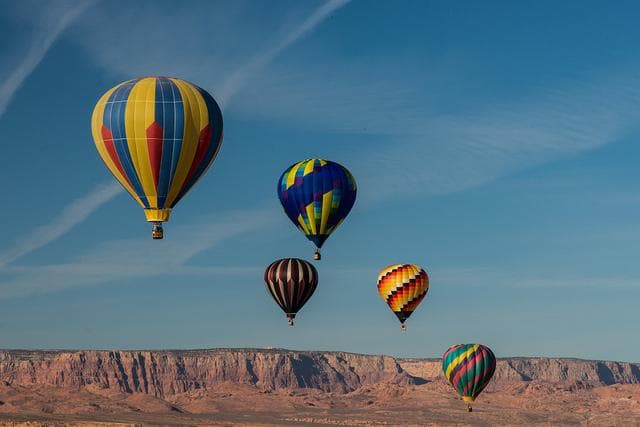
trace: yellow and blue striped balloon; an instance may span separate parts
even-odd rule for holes
[[[144,209],[147,220],[156,224],[169,220],[171,210],[209,168],[219,151],[223,136],[223,122],[221,110],[211,95],[199,87],[180,79],[164,77],[144,77],[121,83],[108,91],[97,102],[92,115],[92,133],[96,147],[106,166],[120,183]]]

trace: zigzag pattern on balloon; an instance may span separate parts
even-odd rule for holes
[[[383,300],[386,302],[402,323],[406,320],[425,297],[428,291],[429,285],[429,281],[427,273],[421,268],[415,265],[407,264],[395,264],[382,269],[378,277],[378,291]]]
[[[347,169],[334,162],[322,159],[308,159],[297,163],[286,169],[279,179],[278,186],[278,195],[286,214],[295,225],[319,248],[333,231],[344,219],[354,205],[357,191],[355,180]]]
[[[460,344],[451,347],[443,354],[442,365],[444,376],[463,398],[465,401],[470,402],[474,400],[488,384],[494,374],[496,366],[496,359],[493,353],[488,347],[478,344]]]

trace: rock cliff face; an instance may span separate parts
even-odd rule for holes
[[[493,379],[493,383],[510,383],[537,380],[551,382],[585,382],[597,385],[626,384],[640,384],[640,364],[635,363],[556,358],[509,358],[498,360],[496,370]],[[399,364],[409,374],[418,377],[444,380],[440,359],[400,359]]]
[[[412,384],[420,381],[403,371],[396,360],[387,356],[371,356],[337,352],[297,352],[281,350],[195,350],[186,351],[0,351],[0,380],[9,385],[29,386],[38,385],[51,385],[61,387],[80,388],[91,385],[101,388],[109,388],[128,393],[143,393],[162,397],[199,389],[208,389],[225,382],[230,382],[253,385],[260,389],[269,390],[284,388],[313,388],[328,392],[346,393],[365,385],[380,383]]]
[[[230,382],[254,386],[261,390],[306,388],[337,393],[346,393],[365,386],[385,383],[402,385],[421,384],[430,381],[443,381],[440,361],[435,359],[396,359],[386,356],[376,356],[337,352],[299,352],[284,350],[220,350],[169,351],[0,351],[0,379],[6,386],[53,386],[72,389],[94,387],[128,393],[142,393],[158,397],[170,396],[200,389],[212,389],[220,384]],[[534,358],[513,358],[499,360],[494,383],[512,383],[536,380],[552,382],[584,382],[603,385],[640,383],[640,364],[562,359]]]

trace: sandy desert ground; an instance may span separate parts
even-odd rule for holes
[[[33,425],[48,422],[71,424],[103,423],[140,424],[273,426],[278,425],[347,425],[360,426],[383,425],[388,426],[403,425],[412,426],[435,425],[535,425],[582,424],[603,426],[640,425],[640,385],[615,385],[590,388],[534,382],[514,385],[505,390],[494,392],[488,391],[475,402],[473,412],[468,414],[465,404],[457,398],[445,383],[439,381],[418,385],[381,385],[366,387],[347,394],[326,393],[318,390],[295,390],[257,391],[252,386],[229,383],[221,385],[214,391],[189,392],[162,399],[147,395],[117,393],[96,389],[73,391],[52,387],[27,388],[0,385],[0,419],[4,425],[16,424]]]

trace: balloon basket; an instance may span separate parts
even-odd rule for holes
[[[321,260],[321,254],[316,250],[313,255],[313,259],[316,260]]]
[[[406,332],[407,329],[405,325],[403,323],[400,328],[401,330],[401,332]]]
[[[152,237],[154,240],[158,240],[163,239],[164,235],[162,224],[161,222],[154,222],[152,228]]]
[[[288,324],[291,328],[292,327],[294,326],[294,322],[293,318],[288,318]]]
[[[469,403],[468,408],[468,412],[472,412],[473,410],[471,405]]]

